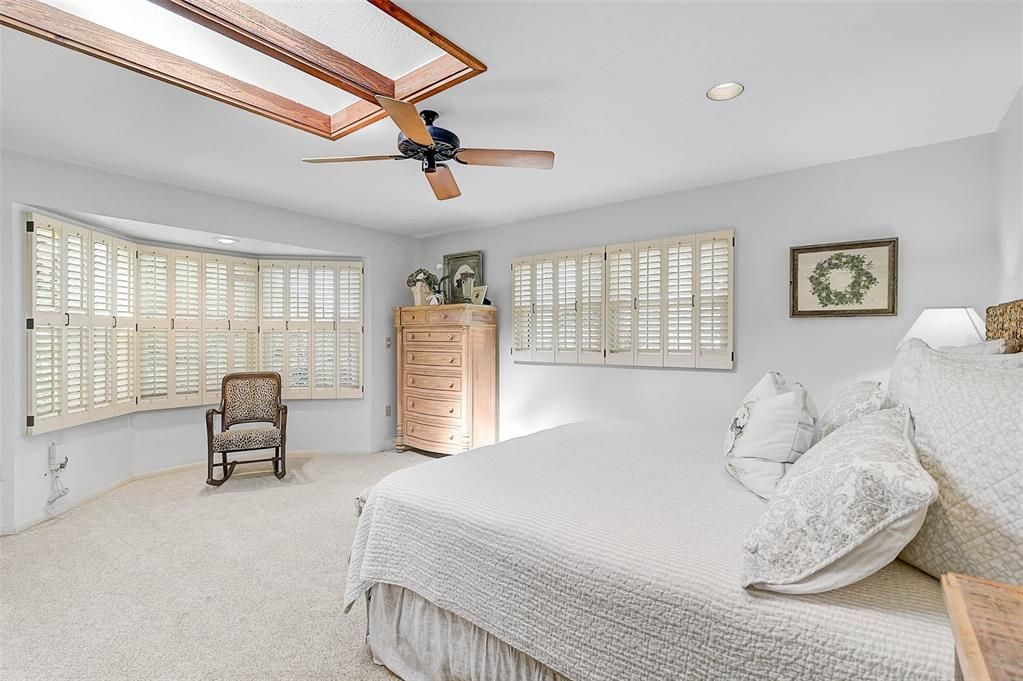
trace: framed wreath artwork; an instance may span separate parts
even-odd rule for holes
[[[898,238],[794,247],[790,249],[790,317],[875,316],[892,316],[897,314],[898,282]]]

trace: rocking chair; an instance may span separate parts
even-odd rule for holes
[[[206,424],[208,440],[208,470],[207,485],[220,486],[230,478],[238,464],[272,462],[275,475],[279,480],[285,476],[287,405],[281,403],[282,383],[280,374],[273,372],[246,372],[225,375],[222,381],[221,401],[218,409],[209,409],[206,413]],[[255,450],[260,449],[274,449],[274,457],[239,461],[228,461],[228,453]],[[232,426],[244,423],[271,423],[272,427],[230,430]],[[215,414],[221,415],[221,430],[214,433],[213,423]],[[214,468],[222,467],[222,478],[214,479]],[[214,463],[215,453],[220,453],[220,463]]]

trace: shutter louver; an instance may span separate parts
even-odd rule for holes
[[[168,383],[169,331],[162,329],[148,329],[138,331],[139,361],[139,388],[140,400],[151,402],[167,401],[168,395]]]
[[[732,337],[731,284],[732,239],[730,233],[703,234],[699,240],[699,315],[698,334],[699,344],[698,363],[699,367],[728,368],[732,367],[731,350]]]
[[[579,288],[580,312],[579,316],[580,362],[602,364],[604,360],[604,335],[603,331],[604,315],[604,274],[605,252],[603,248],[580,251],[579,262],[580,273]]]
[[[337,394],[337,342],[338,278],[337,263],[312,263],[312,315],[310,371],[311,377],[310,396],[316,398],[334,398]]]
[[[204,337],[205,341],[204,354],[205,398],[208,403],[219,398],[223,378],[228,372],[228,332],[224,330],[210,330],[204,329]]]
[[[89,359],[91,391],[89,420],[97,420],[115,415],[114,378],[115,357],[114,352],[114,332],[116,305],[116,255],[114,241],[111,237],[94,231],[91,238],[91,306]]]
[[[530,360],[532,351],[532,325],[533,291],[532,258],[519,258],[512,263],[513,333],[512,345],[513,355],[522,360]]]
[[[695,303],[693,260],[693,242],[690,238],[669,241],[666,248],[667,262],[667,296],[665,366],[690,367],[695,366],[694,339],[694,319],[693,314]]]
[[[287,279],[286,318],[286,348],[287,368],[284,377],[284,396],[288,398],[309,398],[311,382],[310,371],[311,366],[310,353],[312,298],[311,291],[311,264],[306,261],[289,261],[286,266]]]
[[[635,327],[634,292],[635,276],[634,249],[632,244],[607,247],[607,285],[606,306],[607,314],[606,363],[632,365],[635,359]]]
[[[554,362],[554,331],[555,311],[554,288],[554,262],[550,256],[534,257],[534,295],[532,353],[532,361],[545,362]]]
[[[343,398],[357,398],[362,396],[363,376],[363,265],[357,262],[343,262],[338,264],[338,291],[337,362],[338,373],[337,386],[337,396]]]
[[[173,370],[173,351],[171,339],[172,271],[172,252],[160,249],[146,249],[138,252],[138,317],[137,348],[139,409],[153,409],[174,406],[169,388]]]
[[[232,357],[231,372],[252,372],[258,370],[258,338],[255,330],[231,329],[232,345],[231,349]]]
[[[128,413],[135,411],[136,384],[135,379],[136,373],[135,350],[135,332],[132,324],[131,326],[119,327],[115,329],[115,395],[116,403],[115,412],[119,414]]]
[[[114,366],[113,370],[115,414],[131,413],[136,410],[137,385],[136,340],[135,332],[136,316],[136,251],[133,245],[124,241],[114,240],[114,274],[113,289],[114,309],[113,350]]]
[[[636,303],[635,307],[636,321],[636,364],[644,366],[662,366],[664,361],[664,271],[663,242],[642,242],[636,245]]]
[[[33,402],[31,406],[35,421],[34,429],[47,430],[46,426],[60,427],[59,420],[63,413],[63,393],[62,331],[60,326],[48,324],[33,328],[33,353],[30,357],[33,380]]]
[[[229,333],[232,297],[231,283],[233,273],[231,259],[226,256],[206,253],[202,257],[202,326],[201,330],[202,344],[202,390],[204,403],[211,404],[219,402],[222,380],[229,370]]]
[[[172,385],[174,406],[198,405],[202,403],[201,382],[200,374],[201,370],[201,291],[202,283],[200,254],[195,252],[179,251],[173,254],[173,278],[172,297],[173,301],[172,336],[173,350],[171,354],[173,365],[171,374],[174,378]]]
[[[34,229],[29,234],[30,309],[29,314],[32,324],[27,351],[27,375],[30,379],[28,409],[33,425],[28,429],[32,433],[40,433],[65,427],[64,408],[65,371],[63,358],[64,336],[64,298],[63,275],[64,268],[62,223],[39,214],[26,214],[27,219],[33,221]]]
[[[231,320],[230,329],[231,343],[229,350],[231,372],[257,371],[259,367],[259,353],[257,329],[259,309],[259,296],[257,266],[255,261],[243,259],[233,259],[230,280],[231,286]]]
[[[556,272],[556,330],[555,361],[559,363],[577,363],[579,358],[578,331],[579,304],[578,299],[578,257],[575,251],[557,255],[555,260]]]
[[[261,260],[258,264],[259,272],[259,302],[260,306],[259,333],[260,370],[279,373],[282,378],[282,386],[287,379],[286,332],[285,334],[287,295],[286,266],[284,261]]]

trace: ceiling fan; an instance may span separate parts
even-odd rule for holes
[[[367,161],[416,159],[421,161],[422,169],[438,200],[446,200],[460,196],[461,192],[450,170],[444,162],[452,160],[464,165],[493,166],[544,169],[552,169],[555,154],[551,151],[465,148],[461,147],[459,139],[452,131],[432,125],[439,115],[434,111],[428,110],[418,112],[412,103],[377,95],[378,102],[401,131],[398,138],[398,149],[401,154],[340,157],[302,158],[306,163],[338,163]]]

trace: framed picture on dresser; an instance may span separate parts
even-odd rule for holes
[[[449,304],[466,303],[471,303],[474,288],[485,284],[483,257],[482,251],[471,251],[459,253],[443,255],[443,272],[446,277],[447,293],[446,299]]]
[[[835,243],[790,248],[790,317],[891,316],[897,315],[898,287],[898,238]]]

